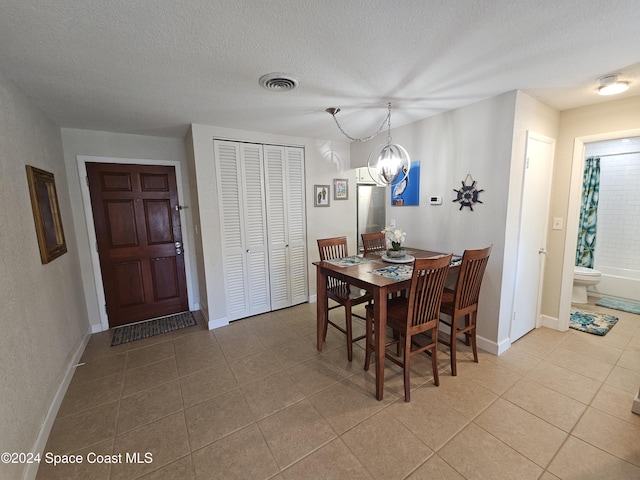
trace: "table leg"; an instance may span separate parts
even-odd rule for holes
[[[328,311],[328,301],[326,293],[327,283],[327,276],[323,271],[321,267],[316,267],[317,275],[316,290],[317,288],[317,350],[321,352],[324,338],[324,326],[327,319]]]
[[[386,340],[387,306],[387,292],[379,288],[374,290],[374,324],[375,346],[375,361],[376,383],[376,396],[377,400],[383,400],[384,380],[385,348]]]

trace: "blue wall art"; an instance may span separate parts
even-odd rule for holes
[[[419,160],[415,161],[411,162],[409,171],[407,176],[401,174],[391,187],[391,206],[414,206],[419,205],[420,164]]]

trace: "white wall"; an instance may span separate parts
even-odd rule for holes
[[[62,132],[62,137],[69,189],[69,193],[72,203],[76,239],[81,263],[82,280],[89,319],[94,332],[102,331],[101,316],[105,317],[103,301],[99,301],[101,293],[96,290],[96,277],[101,276],[94,269],[92,258],[96,246],[91,244],[89,231],[91,227],[87,224],[85,208],[83,204],[83,191],[86,187],[85,179],[81,177],[77,157],[82,156],[109,157],[137,160],[170,161],[179,162],[182,172],[182,189],[184,198],[180,198],[181,204],[187,205],[191,204],[188,166],[186,161],[185,144],[184,139],[145,136],[64,128]],[[183,211],[183,239],[186,247],[185,251],[191,264],[195,265],[196,261],[195,256],[193,224],[191,210],[187,209]],[[190,293],[190,304],[198,304],[197,271],[192,267],[189,282],[195,286]]]
[[[0,301],[2,308],[0,319],[0,452],[36,452],[44,446],[63,393],[73,372],[72,366],[81,353],[90,331],[83,296],[82,274],[74,228],[60,129],[27,99],[12,82],[0,75],[0,198],[1,202],[0,219],[2,230],[0,237]],[[68,252],[45,265],[41,264],[25,168],[26,164],[54,173],[60,210]],[[0,463],[0,479],[22,479],[24,469],[34,473],[35,469],[24,465]]]
[[[438,251],[460,253],[466,249],[481,248],[493,243],[493,249],[482,286],[478,322],[479,346],[493,353],[500,353],[510,345],[509,335],[513,296],[524,157],[527,129],[554,138],[557,126],[557,113],[524,93],[514,91],[497,97],[435,116],[392,131],[393,141],[406,147],[412,158],[421,162],[420,206],[410,207],[388,207],[387,212],[387,224],[392,219],[407,232],[406,244]],[[472,211],[453,202],[456,194],[453,190],[461,188],[461,182],[470,173],[478,183],[482,204],[477,204]],[[367,143],[352,143],[351,158],[354,166],[365,166],[371,149],[381,140],[375,139]],[[441,195],[444,203],[438,206],[428,205],[428,196]]]
[[[348,201],[334,201],[332,192],[330,207],[313,207],[313,184],[329,184],[333,190],[333,178],[347,178],[347,172],[350,168],[348,143],[344,142],[333,142],[333,147],[340,160],[332,159],[330,153],[331,143],[326,141],[261,133],[210,126],[193,124],[188,139],[192,144],[187,147],[197,183],[197,207],[199,214],[200,237],[202,257],[205,284],[201,284],[201,307],[207,316],[211,328],[226,324],[226,305],[221,254],[222,250],[213,152],[213,138],[221,138],[231,140],[284,145],[302,146],[305,150],[306,203],[307,217],[307,241],[309,281],[309,289],[312,302],[316,295],[316,272],[312,262],[319,259],[316,240],[320,238],[346,235],[349,240],[349,251],[356,251],[356,222],[355,195],[350,193]],[[350,184],[353,193],[356,185]]]

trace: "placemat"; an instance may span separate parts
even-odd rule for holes
[[[413,270],[413,267],[411,266],[400,264],[381,268],[373,270],[368,273],[370,273],[397,281],[403,281],[411,278]]]
[[[397,281],[403,281],[411,278],[413,270],[413,267],[408,265],[398,264],[400,265],[395,265],[381,268],[367,272],[378,275]],[[463,258],[459,257],[452,257],[450,264],[450,266],[455,266],[460,264]]]
[[[369,262],[370,260],[365,258],[353,255],[353,256],[344,257],[328,260],[324,260],[328,263],[341,267],[346,267],[363,263]]]

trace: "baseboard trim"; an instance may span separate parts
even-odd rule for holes
[[[508,338],[498,343],[478,335],[476,338],[477,346],[481,349],[487,352],[498,356],[500,355],[510,348],[511,344],[510,339]]]
[[[545,315],[540,315],[541,325],[542,326],[559,331],[560,330],[559,325],[559,320],[558,318]]]
[[[93,331],[93,325],[90,325],[70,361],[67,367],[66,373],[53,399],[41,428],[31,451],[43,455],[50,433],[67,390],[87,344]],[[39,463],[27,463],[23,473],[23,480],[32,480],[36,478]]]
[[[227,317],[211,320],[208,320],[207,322],[209,330],[213,330],[227,325],[230,323]]]
[[[91,325],[91,333],[93,334],[98,333],[104,331],[102,325],[100,324],[95,324]]]
[[[640,389],[635,399],[634,400],[632,408],[632,412],[636,414],[640,415]]]

